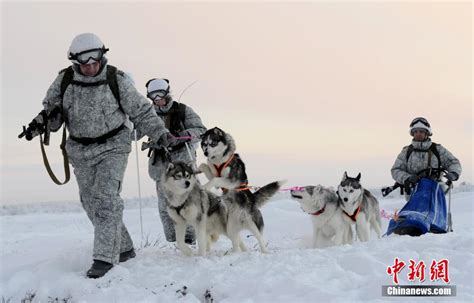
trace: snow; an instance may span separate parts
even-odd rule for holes
[[[396,235],[377,239],[373,233],[370,242],[320,249],[310,249],[311,229],[310,219],[289,196],[282,193],[262,208],[265,221],[265,236],[271,254],[260,254],[257,241],[246,233],[241,233],[250,252],[230,254],[231,242],[225,238],[220,239],[207,257],[184,257],[174,246],[163,240],[161,225],[153,199],[147,199],[143,211],[144,241],[141,249],[140,217],[136,201],[129,203],[124,213],[124,220],[135,242],[137,257],[114,267],[105,277],[96,280],[85,278],[85,272],[91,264],[93,229],[84,212],[69,203],[58,211],[53,211],[58,205],[45,204],[41,207],[31,208],[21,211],[17,208],[3,208],[1,214],[1,259],[0,294],[3,302],[18,302],[34,295],[33,302],[212,302],[259,302],[354,302],[415,301],[414,297],[406,298],[381,297],[381,285],[393,285],[392,278],[386,272],[387,267],[393,265],[396,257],[408,263],[410,259],[427,263],[427,280],[422,285],[436,284],[445,285],[443,281],[429,282],[429,265],[432,260],[448,259],[450,281],[457,289],[457,296],[440,298],[416,298],[419,301],[474,302],[473,255],[474,190],[470,186],[469,190],[457,190],[452,195],[453,233],[438,235],[430,234],[417,238]],[[388,197],[379,199],[381,207],[389,214],[403,206],[405,200],[395,193]],[[416,285],[421,283],[407,281],[407,268],[399,276],[400,284]],[[383,218],[383,231],[387,228],[388,220]]]

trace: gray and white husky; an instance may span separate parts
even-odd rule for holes
[[[279,181],[270,183],[264,186],[254,193],[251,192],[248,187],[248,180],[245,168],[245,164],[237,153],[235,143],[231,135],[216,127],[207,131],[201,137],[201,144],[204,154],[207,158],[207,164],[203,163],[199,166],[199,170],[210,180],[204,186],[208,191],[214,187],[221,188],[224,193],[223,197],[229,210],[229,221],[227,227],[227,232],[233,239],[233,249],[236,250],[235,240],[236,236],[241,230],[246,229],[250,231],[258,241],[261,251],[267,253],[264,243],[262,235],[264,223],[262,215],[259,209],[266,202],[278,191],[285,181]]]
[[[225,233],[227,220],[227,209],[221,200],[201,188],[196,178],[192,167],[182,162],[169,163],[169,165],[161,179],[161,183],[164,193],[167,197],[167,209],[170,216],[175,223],[176,242],[179,249],[186,255],[192,255],[192,250],[185,243],[185,236],[187,225],[193,226],[196,233],[199,252],[201,256],[205,255],[210,246],[209,242],[211,234],[208,235],[207,229],[209,225],[219,234]]]
[[[187,224],[193,226],[196,232],[199,252],[203,257],[210,249],[211,243],[217,241],[220,235],[226,235],[232,242],[234,253],[240,249],[246,252],[246,248],[239,235],[240,230],[247,229],[260,234],[263,228],[263,220],[259,211],[254,208],[260,206],[270,198],[277,184],[270,184],[256,192],[252,202],[240,195],[226,195],[222,197],[218,197],[202,188],[196,178],[191,166],[181,162],[176,162],[169,165],[163,176],[161,185],[168,200],[168,213],[175,223],[176,240],[178,248],[186,255],[191,255],[192,251],[184,242]]]
[[[338,187],[337,193],[339,197],[339,203],[345,215],[344,218],[348,223],[355,224],[357,236],[360,241],[369,241],[370,227],[374,230],[379,238],[381,237],[381,220],[378,200],[367,190],[362,187],[360,182],[361,174],[359,173],[357,177],[353,178],[347,176],[347,172],[344,172],[343,177]]]
[[[311,216],[313,227],[313,239],[312,244],[313,248],[322,248],[330,246],[335,246],[345,244],[352,244],[353,238],[351,226],[343,217],[343,211],[339,205],[337,193],[332,189],[318,185],[316,186],[306,186],[299,190],[291,190],[291,195],[292,199],[300,203],[302,210]]]

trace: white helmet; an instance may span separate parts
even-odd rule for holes
[[[427,131],[429,137],[430,135],[431,137],[432,133],[430,123],[429,124],[428,120],[422,117],[418,117],[414,119],[413,119],[411,123],[410,124],[410,128],[409,132],[411,136],[413,136],[414,130],[417,129],[423,129]]]
[[[151,99],[151,100],[155,100],[158,97],[163,98],[167,96],[169,94],[170,90],[169,80],[167,79],[163,79],[155,78],[150,80],[146,83],[147,93],[147,97]]]
[[[106,49],[104,44],[98,36],[92,33],[84,33],[76,36],[72,41],[67,54],[70,61],[77,64],[84,64],[91,63],[91,60],[100,61],[105,53],[109,50]]]

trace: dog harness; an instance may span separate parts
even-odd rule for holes
[[[234,153],[226,162],[220,165],[213,165],[216,170],[217,173],[217,177],[222,177],[222,171],[231,163],[234,158],[239,158],[239,155]],[[242,191],[251,189],[248,186],[248,182],[241,182],[240,186],[235,189],[235,191]],[[227,193],[229,189],[223,188],[220,189],[224,192],[222,193]]]
[[[354,222],[356,222],[357,215],[358,215],[361,209],[361,205],[362,206],[361,204],[352,215],[350,215],[345,211],[343,210],[344,213]]]

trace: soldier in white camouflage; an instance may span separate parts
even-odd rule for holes
[[[43,102],[44,110],[34,119],[39,125],[44,122],[45,116],[50,122],[51,131],[58,130],[63,122],[70,134],[66,142],[66,150],[73,168],[79,188],[80,200],[94,228],[93,265],[87,272],[89,278],[100,278],[116,264],[135,257],[135,253],[132,240],[123,222],[123,201],[120,196],[124,174],[131,149],[131,129],[126,122],[130,119],[136,128],[163,146],[171,146],[177,142],[164,125],[146,98],[137,91],[132,82],[123,72],[108,64],[104,55],[108,50],[97,35],[90,33],[85,33],[74,37],[68,52],[68,59],[74,64],[60,72],[48,90]],[[38,129],[29,130],[33,137],[42,131]]]
[[[391,169],[391,173],[394,180],[399,184],[404,185],[405,189],[413,187],[418,181],[420,177],[427,176],[440,181],[441,179],[440,168],[447,171],[445,176],[450,182],[458,180],[462,170],[459,160],[448,150],[440,144],[435,143],[431,141],[432,132],[430,123],[424,117],[416,117],[410,124],[409,132],[413,139],[410,145],[404,147],[398,156]],[[426,175],[433,171],[434,175]],[[405,195],[407,201],[409,196]]]
[[[159,213],[163,226],[164,234],[167,241],[171,242],[175,242],[175,233],[174,224],[167,211],[167,199],[163,191],[160,187],[160,180],[167,167],[170,162],[182,161],[195,168],[196,154],[196,149],[200,141],[200,136],[206,132],[206,128],[203,124],[200,117],[191,107],[179,102],[175,101],[170,93],[170,85],[168,79],[153,78],[146,83],[147,92],[147,96],[153,103],[156,112],[163,121],[167,129],[177,138],[178,143],[171,147],[155,146],[149,149],[149,175],[156,183]],[[187,243],[191,243],[195,242],[195,237],[192,228],[188,227],[185,239]]]

